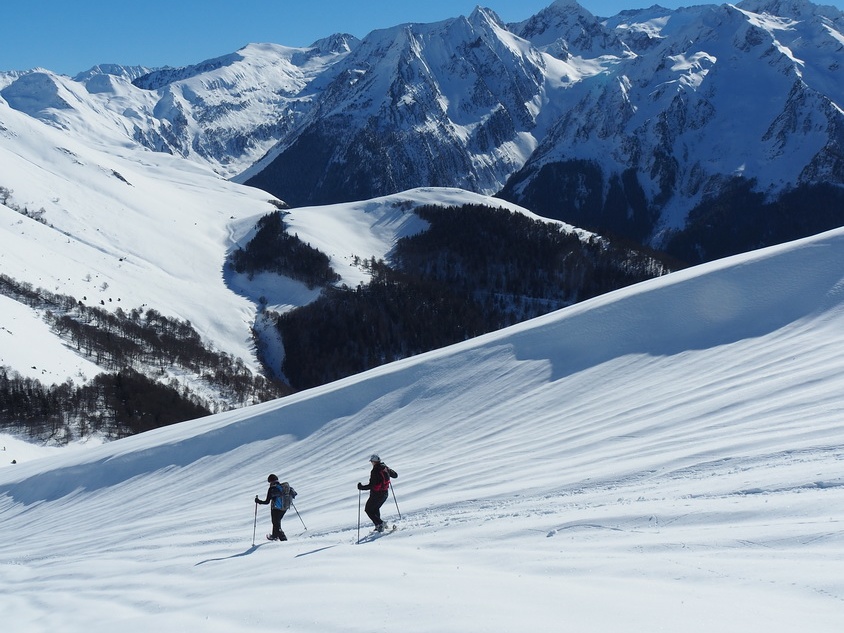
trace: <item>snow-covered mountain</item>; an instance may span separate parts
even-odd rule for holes
[[[844,70],[844,14],[831,7],[818,7],[806,2],[767,2],[755,0],[734,5],[705,5],[671,11],[657,7],[623,13],[604,22],[634,53],[601,60],[602,70],[565,94],[569,106],[518,174],[508,184],[504,195],[542,213],[582,224],[613,227],[635,237],[659,242],[660,236],[685,227],[690,210],[706,198],[721,196],[728,181],[737,178],[753,183],[753,188],[770,198],[798,185],[822,183],[844,184],[841,148],[844,137]],[[797,208],[794,215],[813,211]],[[552,9],[566,11],[559,2]],[[606,38],[602,30],[595,37]]]
[[[842,563],[844,508],[844,374],[843,231],[697,267],[600,297],[527,323],[280,400],[161,429],[97,447],[79,447],[28,461],[21,445],[0,439],[0,517],[0,609],[16,632],[178,630],[323,633],[382,630],[475,633],[513,629],[648,632],[660,629],[697,632],[836,633],[844,626]],[[400,474],[382,513],[399,531],[373,539],[355,483],[367,478],[373,450]],[[282,523],[290,541],[267,543],[268,511],[252,503],[271,472],[290,482],[299,494]]]
[[[334,63],[345,56],[357,41],[351,36],[337,35],[315,43],[306,50],[271,44],[250,44],[236,52],[185,68],[139,69],[108,65],[96,67],[71,78],[40,69],[27,73],[0,73],[0,95],[10,107],[59,128],[87,135],[92,141],[105,136],[112,142],[121,142],[183,157],[210,167],[223,177],[233,177],[248,168],[294,127],[304,111],[309,109],[308,87],[315,78],[324,77]]]
[[[510,32],[492,11],[478,8],[470,15],[432,24],[409,24],[372,32],[333,70],[335,78],[322,92],[295,137],[285,140],[246,182],[273,191],[292,204],[309,204],[370,198],[418,186],[455,186],[487,194],[497,193],[506,179],[524,163],[547,128],[554,99],[546,93],[559,88],[559,81],[549,81],[549,76],[567,76],[571,72],[564,62],[552,59]]]
[[[837,9],[800,2],[751,2],[668,10],[656,7],[600,20],[572,1],[560,0],[521,24],[503,25],[491,10],[478,9],[468,17],[427,25],[405,25],[372,33],[336,67],[334,80],[292,138],[285,139],[265,159],[244,175],[244,180],[297,204],[366,198],[420,185],[452,185],[502,196],[546,216],[622,234],[663,247],[692,221],[699,204],[721,198],[731,214],[746,215],[749,223],[760,221],[746,203],[728,198],[737,187],[747,186],[769,202],[798,186],[835,185],[835,200],[791,209],[791,215],[833,214],[817,224],[816,230],[840,224],[841,186],[844,182],[841,154],[844,17]],[[702,258],[717,256],[717,250],[704,244],[697,247]],[[718,231],[731,232],[730,222],[719,221]],[[771,241],[760,236],[745,249]]]
[[[778,215],[816,217],[800,234],[838,225],[842,186],[844,13],[803,0],[759,0],[667,10],[658,6],[599,19],[572,0],[556,0],[535,16],[507,26],[490,10],[479,7],[471,14],[431,24],[406,24],[372,32],[361,41],[338,33],[303,49],[262,43],[186,68],[152,70],[101,66],[70,79],[39,68],[29,73],[0,73],[0,95],[11,107],[64,129],[178,155],[211,167],[217,174],[262,188],[294,206],[368,199],[422,186],[458,187],[487,195],[499,194],[544,216],[623,234],[690,258],[712,258],[723,252],[695,233],[697,223],[727,235],[736,216],[753,225],[765,218],[779,229],[741,242],[746,249],[774,241],[790,224]],[[761,207],[800,187],[805,209],[788,200],[782,213]],[[736,189],[760,194],[759,201],[736,200]],[[711,211],[712,204],[726,208],[726,220]],[[682,231],[689,247],[671,243]]]

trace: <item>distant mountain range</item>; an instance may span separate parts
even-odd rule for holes
[[[599,19],[572,0],[558,0],[521,23],[505,24],[489,9],[477,8],[471,15],[431,24],[407,24],[371,32],[362,40],[338,33],[304,49],[254,43],[234,53],[185,68],[152,70],[102,65],[72,79],[41,71],[0,77],[1,96],[14,108],[60,127],[78,127],[82,110],[95,111],[101,128],[154,151],[168,152],[211,166],[219,175],[262,188],[293,206],[361,200],[423,186],[457,187],[514,201],[538,214],[645,243],[695,262],[840,225],[844,173],[844,13],[803,0],[756,0],[669,10],[656,6]],[[757,225],[758,235],[737,231],[735,223]],[[782,209],[776,204],[794,191],[799,194]]]

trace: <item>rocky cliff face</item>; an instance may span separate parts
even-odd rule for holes
[[[455,186],[492,194],[520,167],[533,148],[546,88],[547,57],[528,43],[512,35],[492,12],[478,8],[471,16],[429,25],[402,26],[372,33],[336,67],[333,80],[318,97],[295,136],[283,147],[271,163],[248,182],[280,194],[293,205],[363,199],[420,185]]]
[[[843,184],[840,157],[843,85],[840,67],[844,59],[842,14],[803,3],[750,3],[738,5],[708,6],[670,11],[659,8],[626,13],[607,21],[635,54],[605,65],[602,73],[584,80],[568,95],[570,106],[517,175],[508,182],[502,195],[544,214],[589,226],[598,227],[664,246],[672,236],[686,228],[690,212],[722,194],[735,179],[745,180],[770,199],[795,187],[827,182]]]

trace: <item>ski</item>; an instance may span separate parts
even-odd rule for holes
[[[394,524],[390,526],[386,526],[382,531],[373,530],[368,534],[360,539],[359,543],[364,543],[373,541],[385,535],[390,534],[398,530],[398,526]]]
[[[379,532],[378,530],[373,530],[368,534],[361,537],[356,541],[359,546],[362,543],[370,543],[375,540],[392,533],[399,529],[399,526],[394,523],[393,525],[387,525],[385,522],[384,529]]]

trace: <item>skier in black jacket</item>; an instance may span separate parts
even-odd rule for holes
[[[384,523],[380,516],[380,509],[388,497],[389,493],[390,479],[398,477],[397,473],[385,465],[378,454],[374,454],[369,458],[372,465],[369,482],[366,486],[359,482],[357,486],[359,490],[369,490],[370,494],[365,506],[365,511],[367,515],[372,521],[375,526],[375,531],[382,532],[384,529]]]
[[[271,504],[271,519],[273,528],[272,533],[267,535],[267,539],[272,540],[286,541],[288,539],[281,528],[281,520],[297,494],[296,492],[287,482],[279,483],[278,478],[275,474],[270,474],[267,480],[270,485],[268,489],[266,499],[262,501],[256,494],[255,503],[264,505]]]

